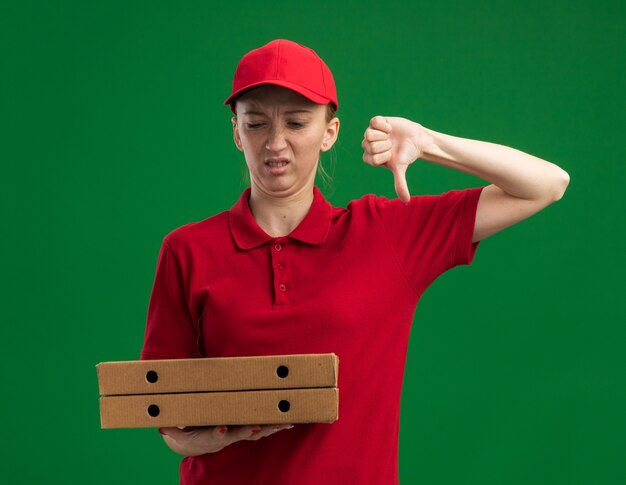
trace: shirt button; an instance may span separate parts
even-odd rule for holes
[[[282,247],[282,245],[280,244],[276,244],[275,243],[274,248],[277,251],[281,251]]]
[[[278,269],[282,269],[284,268],[284,264],[282,263],[278,263],[277,266]]]
[[[279,287],[280,291],[284,291],[283,292],[286,290],[286,286],[283,284],[282,283]]]

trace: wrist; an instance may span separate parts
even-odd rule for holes
[[[447,159],[448,156],[443,148],[445,135],[443,134],[427,128],[421,127],[420,140],[421,145],[418,145],[422,152],[422,158],[423,160],[437,163]]]

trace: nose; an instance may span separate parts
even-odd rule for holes
[[[271,152],[278,153],[282,151],[286,146],[286,139],[283,127],[276,127],[271,129],[266,143],[266,149]]]

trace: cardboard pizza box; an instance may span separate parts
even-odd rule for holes
[[[181,426],[201,426],[300,423],[332,423],[338,419],[338,388],[306,388],[258,391],[201,392],[191,393],[130,395],[124,396],[104,396],[100,398],[101,428],[135,428]]]
[[[188,359],[148,360],[109,362],[96,364],[100,395],[120,395],[210,391],[262,390],[271,389],[336,387],[338,375],[338,356],[332,352],[325,354],[304,354],[202,358]]]
[[[331,423],[338,419],[338,356],[333,353],[323,354],[302,354],[132,361],[106,362],[96,365],[100,392],[101,428],[134,428],[149,427],[300,423]]]

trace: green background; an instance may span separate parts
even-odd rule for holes
[[[372,115],[404,116],[439,132],[511,146],[559,165],[572,177],[565,197],[536,215],[482,241],[473,264],[445,272],[426,292],[417,309],[409,347],[402,399],[400,470],[402,484],[626,484],[625,313],[622,306],[624,255],[624,169],[626,7],[621,1],[508,2],[273,2],[29,2],[3,1],[0,28],[2,56],[1,96],[2,324],[2,483],[177,484],[179,456],[168,450],[155,429],[100,430],[95,363],[138,358],[161,237],[184,223],[201,220],[231,207],[246,186],[243,155],[233,145],[229,109],[223,105],[242,54],[275,38],[287,38],[311,47],[329,64],[338,85],[340,138],[322,162],[333,174],[334,186],[319,185],[329,201],[338,207],[368,192],[395,198],[391,171],[363,163],[360,142]],[[406,173],[411,194],[425,194],[488,184],[483,179],[419,160]],[[357,440],[375,439],[365,428]]]

